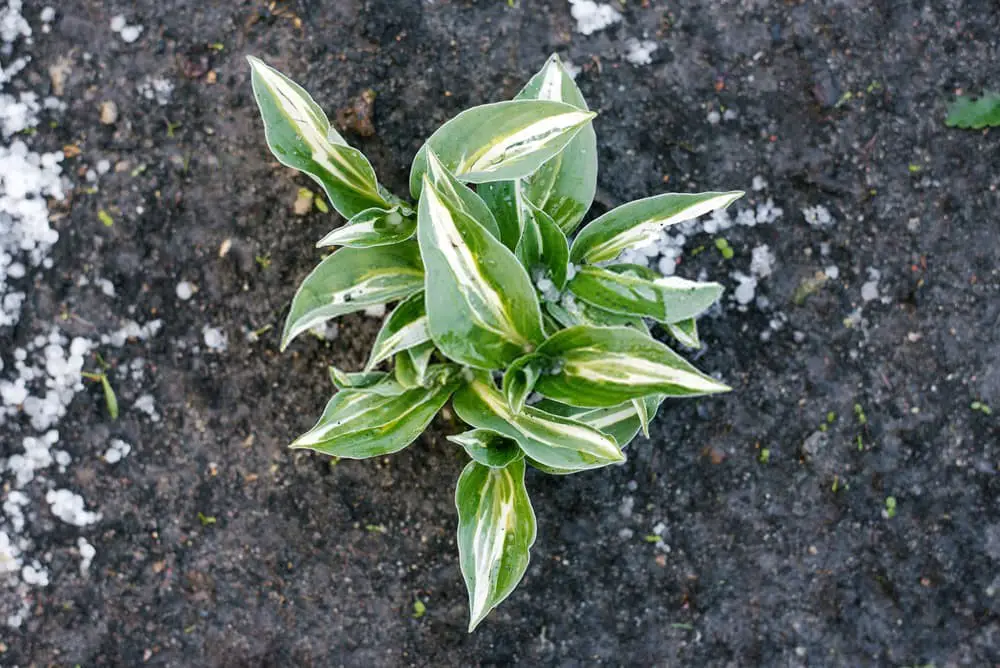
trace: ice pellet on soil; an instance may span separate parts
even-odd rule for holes
[[[131,452],[131,445],[119,439],[113,439],[110,443],[108,448],[103,456],[105,460],[108,464],[114,464],[120,461]]]
[[[192,296],[194,292],[194,288],[193,284],[187,281],[183,281],[178,283],[175,289],[175,293],[178,299],[185,301],[189,300]]]
[[[597,3],[592,0],[570,0],[571,7],[570,11],[572,16],[577,23],[577,31],[584,35],[589,35],[597,31],[602,30],[621,21],[623,16],[609,4]]]
[[[877,299],[879,296],[878,282],[881,276],[878,270],[870,268],[868,271],[868,276],[869,280],[862,285],[861,292],[861,296],[864,301],[867,302]]]
[[[215,352],[225,352],[228,346],[228,339],[226,333],[220,329],[206,325],[202,330],[204,343],[211,350]]]
[[[652,61],[652,54],[658,47],[657,43],[652,41],[646,40],[641,41],[630,37],[626,44],[627,50],[625,57],[627,61],[636,66],[649,65]]]
[[[802,210],[803,217],[810,226],[821,228],[832,225],[835,221],[829,210],[824,205],[817,205],[813,207],[808,207]]]
[[[49,582],[49,578],[47,570],[36,560],[30,565],[25,565],[22,569],[22,578],[26,584],[35,586],[44,587],[48,586]]]
[[[367,316],[375,318],[383,318],[386,313],[386,306],[383,304],[378,304],[365,308],[363,313]]]
[[[141,26],[126,26],[120,31],[120,36],[124,42],[129,43],[135,42],[141,34],[143,27]]]
[[[110,28],[112,32],[119,33],[127,25],[126,18],[122,15],[116,15],[111,19],[110,24]]]
[[[64,522],[77,526],[86,526],[98,522],[101,518],[101,514],[85,510],[85,501],[81,496],[66,489],[48,490],[45,499],[49,503],[52,514]]]
[[[56,13],[54,7],[45,7],[41,12],[39,16],[41,21],[45,23],[49,23],[53,21]]]
[[[79,537],[77,543],[81,559],[80,567],[81,575],[87,572],[96,554],[96,549],[83,537]]]

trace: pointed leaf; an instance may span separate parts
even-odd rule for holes
[[[303,281],[293,299],[282,337],[281,350],[285,349],[290,341],[300,334],[334,317],[410,296],[424,288],[423,270],[418,247],[415,243],[402,243],[389,246],[362,249],[342,248],[323,260]]]
[[[373,345],[366,368],[370,370],[382,361],[401,351],[406,350],[430,340],[424,301],[424,293],[421,291],[400,302],[385,321]]]
[[[647,439],[649,436],[649,429],[650,417],[648,413],[647,406],[643,398],[635,398],[631,402],[640,422],[642,432]]]
[[[586,225],[577,236],[571,248],[570,257],[574,263],[596,263],[614,260],[624,250],[656,239],[662,229],[671,225],[696,218],[717,209],[726,207],[745,193],[739,191],[726,192],[711,192],[696,194],[664,194],[627,203],[612,210]]]
[[[514,251],[518,246],[524,225],[523,214],[523,208],[519,206],[516,198],[514,185],[518,181],[504,181],[502,182],[484,183],[477,185],[477,193],[493,213],[499,229],[499,238],[508,249]]]
[[[524,226],[516,251],[516,255],[531,276],[538,275],[542,278],[550,280],[558,291],[564,290],[567,281],[569,249],[565,235],[547,214],[527,202],[522,202]]]
[[[534,173],[523,180],[526,196],[535,205],[547,213],[566,235],[572,233],[591,206],[596,190],[598,167],[596,136],[591,123],[582,128],[561,153],[548,161]],[[557,56],[553,54],[542,68],[519,93],[516,99],[538,99],[564,102],[586,112],[588,108],[581,92]]]
[[[407,355],[413,368],[417,383],[421,385],[426,385],[428,381],[428,374],[433,353],[436,350],[431,340],[405,350]]]
[[[624,457],[614,439],[595,429],[563,417],[548,414],[531,406],[525,406],[520,414],[513,413],[502,395],[497,391],[489,377],[480,373],[455,394],[453,405],[455,411],[462,420],[476,428],[493,430],[515,440],[528,457],[555,468],[578,471],[596,468],[623,461]]]
[[[529,277],[514,255],[479,224],[446,201],[426,178],[418,212],[418,235],[421,253],[427,268],[426,282],[427,288],[426,304],[430,334],[439,350],[452,360],[469,366],[487,369],[500,368],[532,349],[543,339],[539,304]]]
[[[411,238],[416,231],[416,220],[414,216],[406,216],[401,212],[402,207],[398,206],[389,209],[377,208],[366,209],[352,218],[347,223],[332,231],[317,243],[317,247],[336,246],[345,246],[359,248],[375,247],[396,244]]]
[[[521,413],[526,401],[539,377],[548,370],[551,363],[547,358],[538,356],[534,354],[529,354],[514,361],[507,369],[503,377],[502,390],[512,412],[516,414]]]
[[[446,201],[450,202],[454,207],[482,225],[496,238],[500,239],[500,232],[492,211],[477,193],[456,178],[441,162],[432,149],[427,151],[427,174],[431,182]]]
[[[651,394],[663,394],[669,396],[696,396],[728,391],[727,386],[700,372],[665,345],[633,329],[622,327],[613,328],[578,326],[558,332],[539,347],[537,353],[552,358],[558,371],[541,376],[534,389],[544,396],[559,402],[582,407],[603,407]]]
[[[436,153],[446,167],[462,181],[476,183],[521,178],[532,173],[547,160],[559,153],[584,125],[588,124],[596,114],[579,110],[570,105],[549,101],[523,100],[482,105],[464,111],[446,123],[430,137],[414,159],[410,177],[410,193],[415,197],[420,193],[422,179],[426,169],[428,146]]]
[[[682,345],[688,348],[696,349],[701,347],[700,338],[698,332],[696,320],[692,318],[673,323],[667,323],[666,326],[670,334]]]
[[[251,66],[253,92],[264,122],[267,142],[273,154],[283,164],[308,174],[322,187],[336,210],[347,219],[371,207],[388,208],[390,204],[383,195],[371,165],[361,152],[347,145],[346,141],[332,128],[326,115],[305,90],[277,71],[252,56],[247,58]]]
[[[331,381],[338,390],[352,390],[360,392],[368,392],[386,396],[398,396],[407,390],[399,384],[391,374],[382,371],[353,373],[345,372],[331,365],[329,369]]]
[[[395,355],[394,360],[394,376],[397,382],[406,389],[413,389],[421,386],[420,380],[412,358],[408,354],[406,350]]]
[[[473,460],[464,469],[457,484],[455,501],[459,517],[458,536],[460,564],[469,595],[470,618],[469,632],[475,629],[490,611],[510,595],[522,578],[528,567],[530,549],[536,538],[535,516],[524,485],[525,466],[523,461],[512,462],[507,467],[498,469],[484,466]]]
[[[330,400],[321,418],[311,430],[296,440],[290,447],[311,449],[323,453],[344,458],[360,459],[391,454],[404,448],[415,440],[425,429],[456,388],[457,382],[450,381],[427,388],[419,387],[395,396],[382,396],[373,392],[340,391]]]
[[[604,267],[582,266],[569,284],[570,291],[580,300],[604,310],[627,316],[645,316],[664,323],[677,322],[689,319],[703,312],[716,302],[724,289],[722,285],[712,282],[696,282],[673,276],[663,277],[640,265],[623,264]]]
[[[516,441],[494,431],[486,429],[474,429],[460,434],[446,437],[448,440],[461,446],[474,461],[491,468],[502,468],[515,461],[522,459],[524,455]]]
[[[602,408],[583,408],[571,406],[543,398],[535,407],[550,413],[573,419],[596,429],[614,438],[623,449],[631,442],[640,431],[642,423],[638,410],[633,402],[629,401],[615,406]],[[654,419],[663,400],[664,395],[651,395],[642,399],[650,422]]]

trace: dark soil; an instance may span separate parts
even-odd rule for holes
[[[144,381],[119,380],[122,419],[108,420],[98,386],[77,398],[59,431],[77,462],[66,482],[105,517],[86,532],[43,516],[31,531],[40,551],[51,553],[52,586],[34,590],[31,618],[18,630],[5,630],[4,666],[402,666],[539,665],[830,666],[1000,666],[1000,227],[1000,131],[952,131],[941,122],[954,89],[1000,88],[1000,8],[994,1],[624,2],[624,23],[586,37],[577,33],[566,2],[347,0],[293,2],[62,0],[51,35],[36,35],[31,68],[44,89],[48,67],[67,56],[73,64],[62,97],[69,109],[32,140],[40,150],[76,143],[83,152],[67,168],[126,161],[88,195],[82,178],[59,226],[54,268],[33,288],[13,345],[56,322],[68,333],[93,337],[134,320],[164,319],[164,331],[148,342],[100,350],[118,368],[141,356],[151,365]],[[456,428],[443,418],[416,445],[385,461],[351,462],[289,451],[284,446],[312,423],[331,393],[324,365],[359,368],[379,322],[361,315],[345,317],[331,344],[307,337],[279,356],[276,335],[296,285],[320,257],[312,244],[335,224],[332,214],[293,215],[297,189],[310,183],[274,162],[265,146],[243,56],[255,53],[305,85],[329,112],[351,122],[348,138],[368,155],[385,185],[404,194],[412,154],[439,124],[465,107],[511,97],[553,50],[583,68],[577,80],[594,110],[601,151],[599,212],[620,202],[669,190],[747,189],[758,173],[785,214],[775,225],[726,232],[737,257],[725,262],[706,235],[684,275],[746,273],[752,248],[766,242],[777,257],[775,272],[757,288],[772,305],[705,319],[700,367],[720,371],[737,390],[719,398],[666,404],[649,440],[637,439],[624,466],[563,478],[528,475],[540,527],[531,565],[521,587],[473,635],[466,635],[466,597],[457,562],[453,490],[464,456],[442,438]],[[651,65],[635,67],[623,58],[629,36],[658,41]],[[133,443],[133,453],[113,469],[94,459],[114,436]],[[138,43],[126,44],[107,28],[118,12],[146,27]],[[135,90],[148,75],[177,85],[165,107]],[[804,223],[801,208],[827,205],[838,222],[822,231]],[[98,553],[86,577],[69,547],[86,534]],[[79,275],[109,277],[118,291],[114,301],[75,283]],[[802,300],[802,282],[833,263],[841,274]],[[230,339],[226,354],[204,349],[205,325],[222,327]],[[152,393],[163,419],[156,423],[130,406],[141,394]],[[868,268],[879,269],[882,300],[860,300]],[[98,108],[104,99],[117,102],[119,120],[102,126]],[[192,301],[178,301],[174,287],[184,279],[199,286]],[[711,125],[708,112],[735,108],[738,118]],[[377,94],[370,128],[362,93]],[[663,546],[644,540],[663,521]],[[760,340],[780,313],[788,324]],[[96,218],[102,207],[115,215],[112,228]],[[246,331],[276,327],[251,344]],[[426,615],[412,619],[416,599],[426,602]],[[993,416],[969,407],[974,400],[994,408]],[[45,3],[29,2],[24,15],[36,16]]]

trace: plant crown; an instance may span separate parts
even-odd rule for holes
[[[362,459],[395,453],[414,442],[448,401],[469,430],[447,437],[471,458],[456,483],[460,564],[468,591],[471,630],[518,585],[527,568],[537,524],[524,482],[527,466],[552,474],[569,474],[624,462],[623,448],[650,423],[664,399],[726,392],[730,388],[700,371],[651,335],[647,322],[659,323],[684,347],[700,346],[695,318],[720,298],[722,285],[662,276],[644,266],[616,262],[622,251],[652,241],[667,227],[727,206],[744,193],[662,194],[617,206],[576,231],[595,198],[598,153],[591,112],[566,68],[554,54],[513,100],[473,107],[444,124],[426,140],[411,164],[408,201],[385,190],[365,156],[346,142],[306,90],[258,59],[250,57],[253,89],[271,152],[283,164],[306,173],[323,189],[331,205],[348,221],[318,241],[320,247],[337,247],[305,278],[294,297],[281,340],[282,349],[301,334],[338,316],[397,301],[377,336],[365,369],[355,372],[329,369],[336,391],[316,425],[290,445],[344,458]]]

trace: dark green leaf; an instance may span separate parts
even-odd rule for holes
[[[460,434],[446,437],[448,440],[461,446],[472,459],[481,464],[493,468],[502,468],[513,462],[523,458],[523,454],[517,442],[497,432],[486,429],[474,429]]]

